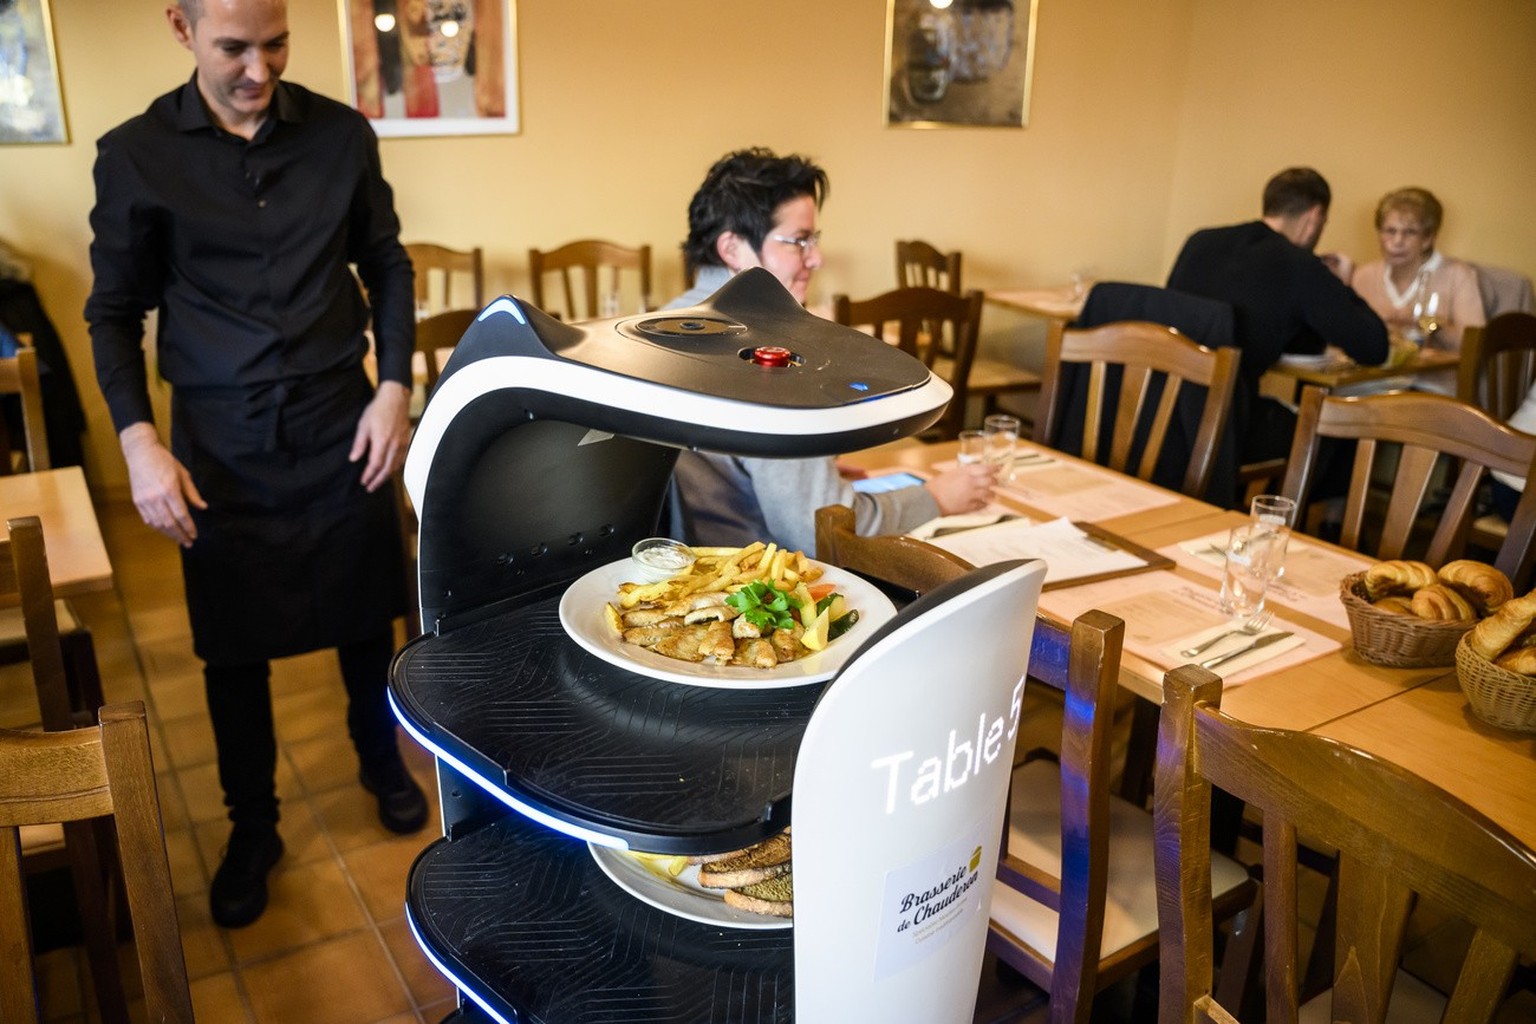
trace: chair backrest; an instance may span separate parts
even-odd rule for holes
[[[1180,489],[1195,498],[1204,496],[1223,435],[1228,426],[1240,354],[1232,348],[1209,348],[1195,343],[1172,328],[1144,321],[1121,321],[1086,330],[1068,329],[1048,337],[1035,439],[1049,445],[1057,445],[1068,415],[1077,415],[1067,400],[1063,369],[1066,364],[1083,364],[1089,367],[1088,399],[1082,412],[1082,457],[1147,480],[1153,479],[1160,459],[1171,458],[1186,466]],[[1204,387],[1205,395],[1195,434],[1164,455],[1183,388]],[[1118,395],[1112,406],[1108,398],[1118,368]],[[1108,452],[1101,451],[1107,438]]]
[[[903,287],[857,302],[840,293],[833,298],[833,321],[846,326],[870,327],[873,335],[897,344],[902,350],[919,359],[945,379],[955,393],[936,428],[942,436],[955,438],[964,425],[968,393],[967,383],[976,352],[984,294],[977,289],[958,295],[930,287]]]
[[[37,1020],[30,937],[18,855],[19,826],[80,820],[109,815],[114,818],[149,1019],[190,1023],[193,1017],[143,705],[137,701],[103,707],[99,726],[62,732],[19,732],[0,729],[0,887],[0,944],[9,952],[0,961],[0,1019],[17,1022]]]
[[[1021,716],[1031,630],[1045,567],[1041,561],[984,566],[921,597],[865,642],[829,685],[811,716],[797,755],[794,780],[795,1016],[806,1021],[901,1020],[962,1024],[972,1021],[1014,746]]]
[[[1263,814],[1264,940],[1269,1024],[1297,1021],[1297,830],[1339,851],[1332,1021],[1382,1022],[1404,939],[1404,929],[1415,892],[1477,929],[1444,1020],[1489,1020],[1503,997],[1519,953],[1536,954],[1536,854],[1476,811],[1428,782],[1389,762],[1329,738],[1246,725],[1221,714],[1222,681],[1196,666],[1183,666],[1166,676],[1157,754],[1154,806],[1161,962],[1160,1023],[1235,1020],[1236,1007],[1223,1008],[1213,1000],[1209,838],[1211,786],[1227,791]]]
[[[969,562],[946,550],[905,535],[862,536],[856,533],[854,512],[846,506],[837,505],[818,509],[815,514],[816,555],[819,560],[895,585],[920,595],[962,575],[973,567]]]
[[[43,399],[36,351],[30,347],[30,336],[23,334],[17,336],[22,345],[14,356],[0,359],[0,395],[19,394],[24,434],[24,450],[28,469],[35,472],[51,468],[46,431]],[[10,440],[2,417],[0,417],[0,475],[9,475],[14,471]]]
[[[571,242],[552,250],[529,249],[532,303],[539,309],[571,321],[618,315],[623,307],[623,272],[633,271],[638,273],[638,307],[641,312],[653,309],[651,289],[651,250],[649,245],[629,247],[608,241],[587,239]],[[546,304],[545,279],[546,274],[558,274],[563,305],[557,309]],[[579,276],[579,293],[572,281]]]
[[[962,293],[961,282],[962,255],[959,251],[944,253],[929,243],[919,240],[899,240],[895,242],[898,287],[934,287],[957,295]]]
[[[405,245],[415,272],[414,294],[418,316],[428,315],[459,307],[472,306],[478,311],[484,304],[483,252],[480,247],[464,250],[458,250],[433,243],[409,243]],[[455,275],[468,275],[468,292],[455,287]]]
[[[456,346],[480,312],[478,308],[472,309],[463,308],[447,310],[422,319],[416,325],[416,351],[424,355],[426,367],[426,384],[428,392],[436,385],[441,369],[438,359],[438,350]]]
[[[1531,474],[1536,455],[1536,437],[1510,428],[1473,406],[1445,396],[1418,392],[1398,392],[1356,397],[1329,396],[1320,388],[1305,388],[1282,493],[1305,508],[1314,482],[1321,439],[1333,437],[1357,442],[1344,511],[1340,544],[1361,551],[1373,468],[1383,445],[1402,445],[1378,540],[1368,554],[1385,559],[1401,558],[1414,535],[1439,457],[1445,455],[1459,464],[1452,489],[1422,557],[1435,566],[1460,556],[1476,507],[1477,492],[1485,474],[1491,469],[1523,478]],[[1536,488],[1526,488],[1495,563],[1521,591],[1530,569],[1532,539],[1536,532]]]
[[[1483,409],[1499,421],[1506,421],[1521,405],[1536,379],[1536,315],[1526,312],[1508,312],[1493,317],[1485,326],[1469,326],[1464,330],[1458,374],[1457,398]]]
[[[74,725],[56,608],[40,519],[34,516],[7,520],[8,539],[0,540],[0,608],[20,606],[30,662],[44,728],[51,730],[67,730]]]

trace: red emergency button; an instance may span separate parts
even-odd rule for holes
[[[751,355],[751,361],[759,365],[770,367],[785,367],[790,365],[792,360],[792,352],[786,348],[775,346],[760,346],[753,349]]]

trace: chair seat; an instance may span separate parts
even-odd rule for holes
[[[1389,996],[1385,1024],[1437,1024],[1442,1018],[1448,1001],[1445,995],[1407,972],[1398,970]],[[1331,1009],[1332,989],[1319,994],[1298,1008],[1298,1024],[1327,1024],[1332,1018]]]
[[[31,857],[65,849],[65,839],[63,827],[58,822],[34,825],[25,825],[18,828],[20,847],[24,857]]]
[[[25,627],[20,606],[0,609],[0,648],[7,648],[14,644],[24,645],[26,641]],[[56,598],[54,603],[59,633],[65,635],[75,632],[82,628],[79,620],[66,598]]]
[[[1111,797],[1109,858],[1101,957],[1107,957],[1157,932],[1157,899],[1153,869],[1153,821],[1150,813],[1116,797]],[[1014,770],[1009,817],[1009,853],[1059,878],[1061,869],[1060,768],[1050,760],[1034,760]],[[990,918],[1050,962],[1055,960],[1059,914],[1006,885],[994,888]],[[1212,895],[1218,898],[1247,882],[1246,869],[1234,860],[1212,852]]]
[[[982,394],[1017,391],[1038,390],[1042,381],[1038,374],[1003,360],[979,358],[973,360],[967,383],[969,391],[973,394]],[[939,357],[934,360],[933,370],[935,374],[947,380],[952,378],[952,361],[943,357]]]

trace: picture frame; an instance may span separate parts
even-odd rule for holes
[[[0,144],[22,144],[33,143],[62,144],[70,141],[59,72],[49,0],[0,0]]]
[[[367,116],[379,137],[446,136],[517,134],[520,129],[515,0],[338,0],[349,103]]]
[[[1028,120],[1033,72],[1038,0],[888,0],[885,66],[884,115],[887,127],[922,128],[967,127],[1026,127]]]

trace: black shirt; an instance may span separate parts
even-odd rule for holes
[[[1260,220],[1233,226],[1200,230],[1187,240],[1168,278],[1168,288],[1229,303],[1233,306],[1235,342],[1242,351],[1240,374],[1250,386],[1285,353],[1321,353],[1326,345],[1337,346],[1359,364],[1374,365],[1384,362],[1389,350],[1386,326],[1361,297],[1339,280],[1316,255],[1298,246]]]
[[[152,418],[142,347],[144,313],[159,308],[157,347],[160,373],[177,389],[242,387],[290,380],[356,365],[366,354],[369,309],[348,266],[354,264],[371,301],[379,378],[410,385],[414,330],[411,263],[400,242],[391,189],[382,176],[377,141],[365,118],[350,108],[292,83],[278,83],[269,115],[251,141],[223,131],[210,119],[194,78],[100,139],[94,173],[98,201],[91,214],[93,289],[86,306],[97,372],[116,430]]]

